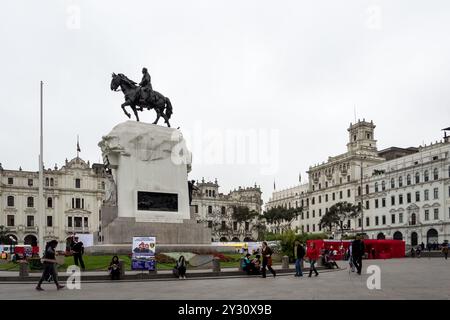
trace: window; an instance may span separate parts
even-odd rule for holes
[[[212,214],[212,206],[208,206],[208,214]]]
[[[233,223],[233,230],[237,230],[237,223],[235,220]]]
[[[49,178],[46,178],[45,181],[45,186],[49,186]]]
[[[351,220],[348,220],[347,223],[347,228],[350,229],[351,225]]]
[[[334,202],[335,198],[335,194],[333,191],[332,195],[332,199]],[[449,188],[449,192],[450,194],[450,190]]]
[[[212,221],[208,221],[208,228],[212,228],[213,224],[212,226]]]
[[[400,187],[404,186],[403,185],[403,179],[401,175],[398,179],[399,188]]]
[[[433,192],[434,190],[434,199],[438,199],[439,198],[438,195],[438,188],[434,188]]]
[[[15,216],[13,215],[7,215],[7,226],[14,227],[15,225]]]
[[[82,228],[82,217],[74,217],[74,222],[75,228]]]
[[[399,213],[399,223],[403,223],[403,213]]]
[[[29,208],[33,208],[34,206],[34,198],[32,197],[28,197],[27,200],[27,207]]]
[[[434,220],[438,220],[439,218],[439,210],[440,209],[436,208],[434,210]]]
[[[429,220],[429,210],[425,210],[424,213],[424,220],[427,221]]]
[[[411,193],[407,193],[407,203],[411,203]]]
[[[309,224],[307,226],[307,232],[309,232],[310,231]]]
[[[342,177],[340,177],[340,184],[342,184]],[[450,173],[450,168],[449,171]]]
[[[326,180],[325,185],[325,187],[328,188],[328,182]]]
[[[28,179],[28,186],[31,186],[29,187],[33,186],[33,179]]]
[[[395,204],[395,196],[391,196],[391,205],[394,206]]]
[[[349,174],[347,177],[347,182],[350,182],[350,178],[351,179]]]
[[[392,189],[395,188],[395,181],[393,177],[391,180],[391,187]]]
[[[75,208],[80,209],[81,207],[81,200],[80,198],[76,198],[75,201]]]
[[[369,217],[366,217],[366,226],[370,226],[370,221]]]
[[[322,216],[322,211],[323,210],[319,209],[319,216]]]
[[[14,181],[14,179],[12,178],[8,178],[8,185],[12,185]]]
[[[375,208],[378,208],[379,206],[379,200],[377,199],[375,199]]]
[[[315,224],[312,225],[313,232],[315,232]]]
[[[351,196],[351,190],[349,189],[347,189],[347,197],[350,198]],[[342,200],[342,197],[341,198]]]
[[[33,227],[34,225],[34,216],[30,215],[28,215],[27,218],[27,227]]]
[[[411,176],[409,173],[407,176],[407,184],[408,186],[411,185]]]
[[[339,198],[342,199],[343,197],[343,193],[341,190],[339,193]]]
[[[361,194],[361,186],[358,186],[358,190],[357,193],[359,197]]]
[[[383,179],[382,184],[382,191],[386,190],[385,189],[385,182]]]
[[[378,192],[378,182],[375,182],[375,192]]]
[[[369,194],[369,185],[367,184],[365,188],[366,188],[366,189],[365,193],[368,194]]]
[[[318,188],[319,186],[319,191],[321,188],[321,183],[319,183]]]
[[[245,231],[249,231],[249,222],[245,222]]]
[[[315,210],[312,210],[312,218],[315,218]]]
[[[47,216],[47,227],[53,227],[53,219],[52,219],[53,217],[51,216]]]
[[[312,200],[312,205],[316,204],[315,203],[315,197],[313,197]]]
[[[214,189],[213,191],[213,197],[215,197],[216,196],[215,191]]]
[[[416,191],[415,194],[415,201],[418,202],[420,201],[420,191]]]
[[[424,175],[424,182],[428,182],[429,180],[429,174],[428,170],[425,170]]]
[[[420,176],[419,172],[416,172],[415,177],[415,182],[416,184],[420,183]]]
[[[386,223],[386,217],[384,214],[382,217],[382,225],[385,225]]]
[[[14,202],[14,196],[8,196],[7,199],[7,206],[10,207],[14,207],[15,203]]]
[[[315,191],[315,185],[313,185],[312,188],[313,191]]]
[[[309,211],[307,211],[307,213],[306,218],[309,219]]]
[[[433,172],[433,178],[434,180],[438,180],[439,176],[438,174],[438,170],[436,167]]]
[[[323,202],[321,200],[322,198],[320,194],[318,197],[319,203]]]
[[[362,225],[362,221],[360,217],[358,220],[358,227],[361,227]]]
[[[384,198],[382,198],[382,207],[386,207],[386,199]]]
[[[54,184],[54,179],[52,178],[50,178],[50,186],[52,186],[53,188]],[[106,183],[102,182],[102,187],[103,191],[105,188],[105,184]]]
[[[424,190],[424,200],[427,201],[429,200],[429,190]]]
[[[396,218],[395,220],[395,214],[391,214],[391,223],[393,224],[397,223],[395,222]]]
[[[325,197],[325,202],[328,202],[328,194],[326,194]]]
[[[369,201],[366,201],[366,209],[370,209],[369,206]]]
[[[72,217],[68,217],[68,227],[72,227],[73,226],[72,222],[72,220],[73,222]]]
[[[53,202],[51,197],[50,196],[47,200],[47,206],[48,208],[52,208],[53,206]]]
[[[84,227],[87,228],[89,227],[88,221],[88,217],[84,217]]]
[[[375,218],[375,225],[378,226],[379,224],[379,218],[377,215]]]
[[[77,178],[75,180],[75,188],[81,188],[81,179]]]
[[[198,213],[198,205],[194,205],[194,213]]]
[[[411,215],[411,225],[416,225],[416,214],[414,213],[412,214]]]

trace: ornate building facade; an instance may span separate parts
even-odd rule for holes
[[[202,222],[212,230],[212,241],[243,241],[256,240],[258,233],[257,227],[258,223],[257,218],[252,219],[251,221],[239,222],[232,218],[233,211],[241,207],[246,207],[249,211],[253,211],[260,215],[262,210],[261,188],[255,184],[253,187],[248,187],[244,188],[240,187],[226,194],[220,193],[217,178],[214,182],[202,180],[201,182],[196,184],[198,190],[194,191],[193,196],[192,205],[197,221]]]
[[[422,242],[427,243],[441,242],[450,238],[450,143],[448,137],[432,145],[406,149],[394,147],[378,151],[374,134],[375,124],[362,120],[348,127],[349,137],[346,153],[329,158],[327,162],[310,167],[308,173],[309,181],[307,191],[302,194],[292,192],[281,197],[282,192],[274,192],[267,206],[282,204],[300,205],[303,199],[303,213],[292,226],[304,232],[322,232],[319,223],[321,218],[333,204],[343,201],[357,204],[362,202],[362,213],[359,218],[346,221],[344,227],[346,233],[365,232],[371,238],[384,238],[403,239],[408,244],[415,245]]]
[[[45,208],[44,217],[44,240],[56,239],[61,243],[65,243],[67,237],[76,233],[93,233],[95,242],[100,236],[99,224],[100,216],[100,208],[104,197],[105,187],[105,174],[103,164],[91,164],[77,157],[70,161],[66,160],[65,165],[61,168],[48,169],[44,170],[44,203]],[[14,170],[3,169],[0,164],[0,224],[8,228],[8,235],[15,239],[18,244],[38,244],[39,221],[41,217],[38,211],[38,181],[39,173],[30,171]]]

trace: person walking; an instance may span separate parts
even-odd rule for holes
[[[79,238],[76,236],[75,235],[71,248],[73,254],[75,266],[79,266],[80,264],[82,272],[83,271],[85,271],[85,265],[83,260],[84,248],[83,242],[79,241],[78,242]]]
[[[294,250],[293,248],[295,263],[295,268],[296,270],[295,277],[301,277],[303,276],[302,269],[302,262],[305,255],[305,250],[303,246],[300,242],[301,241],[296,240],[294,243]]]
[[[348,261],[350,268],[351,272],[355,272],[355,267],[353,263],[352,247],[352,243],[350,243],[348,250]]]
[[[50,276],[52,278],[55,284],[57,289],[59,290],[65,287],[64,285],[59,285],[56,270],[56,249],[58,242],[55,240],[51,240],[46,246],[44,256],[41,260],[43,263],[44,269],[41,277],[35,289],[39,291],[45,291],[41,286],[43,281],[47,280]]]
[[[274,269],[273,271],[272,264],[272,256],[273,252],[271,248],[268,245],[266,241],[265,240],[262,244],[262,255],[263,259],[262,264],[262,277],[266,279],[266,266],[275,278],[276,277],[276,273]]]
[[[364,254],[365,250],[364,242],[362,241],[360,236],[358,236],[352,243],[352,249],[353,263],[355,266],[357,270],[357,274],[361,276],[362,266],[362,258]]]
[[[318,276],[319,274],[315,266],[319,257],[319,251],[316,247],[315,243],[313,242],[311,242],[311,244],[309,248],[307,250],[306,255],[308,258],[310,263],[310,267],[309,278],[310,276],[311,278],[313,270],[315,272],[315,276]]]
[[[186,266],[187,266],[185,258],[182,254],[177,261],[176,266],[179,275],[179,279],[186,279]]]
[[[448,243],[445,243],[443,246],[442,251],[444,255],[445,260],[449,259],[448,258]]]

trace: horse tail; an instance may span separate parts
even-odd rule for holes
[[[170,119],[173,112],[172,106],[170,101],[169,98],[166,97],[165,100],[166,107],[165,110],[165,114],[168,120],[169,119]]]

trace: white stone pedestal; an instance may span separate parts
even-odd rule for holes
[[[183,223],[183,220],[189,220],[190,216],[187,175],[191,167],[191,154],[187,149],[181,132],[177,129],[139,122],[131,121],[126,121],[115,126],[110,133],[103,137],[99,145],[102,151],[104,162],[110,165],[117,191],[116,198],[118,217],[123,218],[134,218],[136,222]]]

